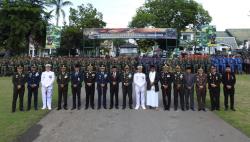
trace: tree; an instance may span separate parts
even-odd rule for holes
[[[43,4],[38,2],[40,1],[38,0],[22,0],[10,2],[8,0],[4,0],[2,5],[2,9],[0,9],[0,46],[1,48],[14,54],[21,54],[25,52],[28,53],[29,42],[30,36],[34,39],[37,44],[41,44],[44,43],[45,39],[47,20],[48,17],[44,16],[48,14],[43,10]]]
[[[208,11],[207,11],[199,4],[193,0],[154,0],[146,2],[142,7],[138,9],[136,14],[132,19],[132,20],[129,25],[131,27],[143,27],[152,26],[160,28],[176,28],[179,33],[181,30],[185,30],[187,26],[192,25],[197,28],[201,25],[205,25],[211,22],[212,19],[209,15]]]
[[[77,7],[77,9],[71,8],[70,9],[70,14],[69,19],[70,23],[69,26],[65,26],[62,32],[61,47],[62,48],[68,51],[70,51],[72,49],[82,49],[83,45],[88,46],[93,46],[93,42],[92,42],[85,37],[83,37],[83,29],[86,28],[102,28],[107,25],[106,24],[103,20],[103,18],[102,13],[98,12],[96,8],[94,8],[91,4],[87,4],[86,6],[83,4]],[[99,44],[99,41],[98,43],[95,44]]]
[[[49,5],[54,7],[56,9],[52,10],[55,11],[56,19],[56,26],[58,26],[60,17],[62,13],[64,24],[65,22],[65,10],[64,12],[63,7],[68,6],[74,5],[71,3],[73,2],[61,0],[50,0],[49,3]]]

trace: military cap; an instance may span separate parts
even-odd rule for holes
[[[61,68],[65,68],[64,69],[67,67],[65,66],[67,65],[63,64],[62,63]]]
[[[126,64],[125,67],[125,69],[129,69],[129,65]]]
[[[31,66],[32,68],[36,68],[37,67],[36,64],[32,64]]]
[[[116,66],[112,66],[112,68],[118,68]]]
[[[213,64],[211,67],[211,69],[215,69],[216,68]]]
[[[45,67],[51,67],[51,64],[46,64]]]
[[[180,69],[182,68],[178,65],[176,65],[176,69]]]
[[[231,68],[229,64],[228,65],[227,63],[226,68]]]
[[[144,67],[140,64],[136,67],[138,68],[142,68]]]
[[[23,68],[23,66],[24,65],[20,64],[16,67],[19,68]]]
[[[105,66],[106,65],[102,64],[101,63],[100,68],[105,68]]]

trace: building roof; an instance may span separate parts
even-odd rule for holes
[[[217,31],[216,34],[217,37],[232,37],[225,31]]]
[[[222,44],[230,47],[234,49],[238,48],[238,45],[236,41],[235,37],[216,37],[216,44]]]
[[[244,41],[250,39],[250,29],[226,29],[226,32],[233,37],[235,37],[237,41],[237,42],[242,44]]]

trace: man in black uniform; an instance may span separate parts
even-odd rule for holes
[[[84,77],[85,86],[86,96],[86,100],[85,109],[88,109],[89,105],[89,102],[92,109],[94,109],[94,103],[95,87],[96,74],[93,70],[93,67],[90,63],[87,67],[87,72],[85,72]]]
[[[15,112],[16,108],[16,103],[18,96],[19,98],[19,107],[20,111],[24,111],[23,106],[23,99],[25,90],[26,76],[23,72],[23,65],[18,65],[17,68],[17,73],[14,73],[13,78],[12,76],[13,90],[13,97],[12,108],[12,112]]]
[[[176,71],[173,78],[175,79],[173,79],[174,87],[174,107],[175,111],[177,110],[178,106],[178,96],[180,99],[180,103],[182,111],[186,111],[184,109],[184,75],[181,71],[181,69],[179,65],[176,66]]]
[[[219,112],[220,108],[220,89],[221,77],[219,73],[217,73],[216,68],[215,66],[211,66],[211,71],[208,75],[208,86],[210,94],[211,107],[211,111],[218,110]]]
[[[78,110],[80,110],[81,106],[81,90],[83,79],[83,74],[84,73],[80,72],[80,65],[78,64],[76,64],[74,68],[74,71],[71,75],[71,87],[73,98],[73,106],[71,110],[72,110],[76,109],[76,96],[77,98],[77,102],[78,100],[77,107]]]
[[[232,70],[231,69],[229,65],[226,66],[226,71],[223,75],[222,78],[224,93],[224,99],[225,109],[227,112],[228,108],[228,97],[230,97],[230,107],[232,111],[235,111],[234,105],[234,101],[235,87],[234,87],[236,82],[236,78],[234,73],[230,71]]]
[[[115,97],[115,108],[118,109],[119,109],[119,99],[118,95],[119,91],[120,75],[117,70],[117,67],[115,66],[113,66],[109,76],[110,77],[109,81],[110,79],[110,109],[113,109],[114,99],[114,95]]]
[[[70,76],[69,75],[66,71],[66,67],[63,63],[62,67],[61,65],[61,69],[60,73],[59,73],[57,78],[58,88],[58,106],[57,110],[61,110],[61,106],[62,96],[63,98],[64,103],[63,107],[66,111],[68,109],[67,106],[67,102],[68,88],[68,84],[70,80]]]
[[[133,73],[129,71],[129,67],[127,64],[124,69],[124,73],[123,71],[121,79],[122,84],[123,100],[123,109],[127,108],[126,107],[126,98],[128,94],[129,102],[129,108],[132,109],[133,109],[132,104],[133,104],[132,97],[132,89],[133,77]]]
[[[98,109],[102,108],[101,107],[101,103],[103,100],[103,108],[106,109],[106,102],[107,86],[108,81],[109,83],[109,78],[108,74],[105,70],[105,66],[103,64],[100,66],[100,70],[97,74],[96,79],[97,84],[98,96]]]
[[[171,93],[172,87],[173,77],[171,72],[170,71],[170,65],[169,67],[166,63],[163,67],[163,72],[161,74],[161,78],[160,78],[162,93],[163,102],[164,110],[170,110],[171,102]],[[167,96],[167,101],[166,99]]]
[[[35,64],[33,64],[31,68],[31,70],[29,74],[28,75],[27,79],[28,87],[27,85],[28,91],[28,106],[27,110],[29,111],[31,109],[31,105],[32,95],[33,93],[34,99],[34,107],[36,111],[38,109],[37,105],[38,101],[38,92],[39,84],[41,79],[41,75],[40,74],[37,70],[37,68]]]

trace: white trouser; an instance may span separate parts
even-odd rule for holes
[[[136,100],[136,106],[141,106],[139,105],[144,106],[145,106],[145,86],[140,86],[142,87],[135,85]]]
[[[52,86],[46,87],[42,86],[42,94],[43,108],[46,108],[46,104],[48,108],[51,108],[51,104],[53,91],[53,87]]]

